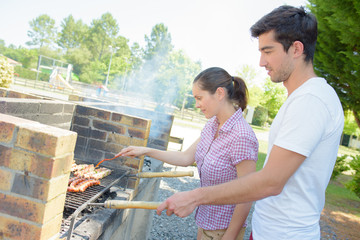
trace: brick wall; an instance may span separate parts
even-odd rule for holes
[[[80,96],[74,95],[70,95],[69,98],[70,101],[76,101],[77,103],[83,101],[81,104],[98,108],[104,109],[138,117],[143,118],[149,119],[152,121],[151,124],[149,139],[147,145],[149,147],[158,149],[163,150],[167,149],[174,117],[173,115],[165,113],[158,111],[122,105],[122,104],[114,102],[107,102],[104,100],[95,99],[87,97]]]
[[[7,115],[0,114],[0,239],[54,239],[59,235],[68,180],[73,159],[76,139],[76,133],[66,130],[49,126],[36,122]]]
[[[123,114],[98,108],[80,105],[76,105],[71,130],[78,133],[77,142],[75,150],[75,158],[84,161],[95,164],[105,158],[112,158],[125,147],[131,145],[142,146],[146,146],[148,139],[150,130],[151,120]],[[102,163],[103,166],[109,166],[113,168],[130,168],[134,174],[142,170],[144,160],[144,156],[138,158],[120,157],[113,160]],[[136,187],[138,182],[129,185],[128,187]]]
[[[0,113],[6,114],[39,122],[48,125],[61,128],[68,130],[70,129],[74,108],[75,105],[73,103],[55,100],[34,99],[24,98],[18,98],[0,97]]]
[[[27,93],[16,91],[9,89],[0,87],[0,97],[15,98],[35,99],[46,99],[50,100],[48,99],[50,98],[37,95]]]

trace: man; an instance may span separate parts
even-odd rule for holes
[[[257,200],[252,220],[252,236],[255,240],[266,239],[275,240],[284,239],[320,239],[319,218],[325,202],[325,191],[335,163],[341,135],[343,128],[343,111],[338,97],[326,80],[316,76],[313,69],[313,58],[317,35],[317,22],[313,15],[305,12],[303,8],[296,8],[288,6],[281,6],[259,20],[251,29],[252,36],[258,38],[261,55],[260,60],[260,66],[265,67],[270,77],[273,82],[282,82],[288,93],[288,98],[279,111],[271,127],[269,138],[269,148],[263,169],[227,183],[210,187],[200,188],[191,191],[174,194],[159,206],[157,213],[160,214],[162,210],[167,209],[167,215],[175,214],[181,217],[188,216],[198,205],[210,205],[243,203]]]

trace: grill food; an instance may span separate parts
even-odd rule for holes
[[[111,173],[111,170],[106,168],[102,168],[96,169],[95,168],[93,164],[82,164],[78,165],[74,163],[71,170],[72,170],[74,177],[70,179],[69,179],[67,191],[70,192],[84,192],[88,187],[96,185],[100,185],[100,181],[99,180],[107,176]]]

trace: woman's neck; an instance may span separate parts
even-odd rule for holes
[[[228,103],[230,104],[226,104],[216,116],[219,123],[219,130],[225,122],[236,112],[236,110],[232,103]]]

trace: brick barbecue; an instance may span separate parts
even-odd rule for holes
[[[72,161],[83,161],[95,164],[104,158],[111,158],[125,146],[131,145],[155,147],[159,149],[166,149],[174,116],[166,114],[145,110],[140,111],[139,117],[133,114],[135,110],[125,106],[98,101],[89,101],[81,103],[78,97],[77,101],[62,101],[45,97],[12,91],[0,87],[0,239],[64,239],[68,237],[63,229],[64,217],[64,207],[67,187]],[[125,239],[145,239],[150,231],[153,211],[139,209],[135,210],[130,209],[122,210],[95,208],[80,216],[84,219],[76,223],[70,239],[116,239],[118,235]],[[122,181],[112,187],[106,194],[113,199],[152,201],[156,198],[160,180],[156,179],[127,178],[126,183]],[[121,169],[133,174],[143,171],[162,171],[162,162],[152,159],[121,157],[112,161],[104,162],[102,166]],[[154,121],[159,123],[161,127],[153,125]],[[159,113],[162,118],[159,122]]]

